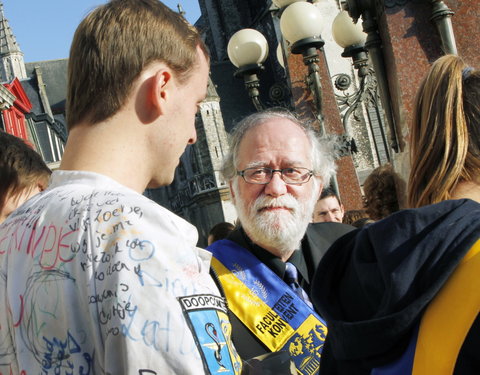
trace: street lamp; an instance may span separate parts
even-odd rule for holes
[[[322,48],[324,42],[321,38],[321,31],[323,26],[321,13],[316,6],[303,0],[273,0],[274,4],[282,10],[280,21],[281,32],[285,39],[290,45],[291,52],[295,54],[302,54],[304,63],[308,68],[306,83],[312,94],[322,134],[325,134],[322,112],[322,95],[318,64],[319,60],[317,49]],[[228,55],[231,61],[238,69],[235,73],[235,77],[244,77],[245,85],[257,110],[265,108],[259,98],[259,84],[258,74],[263,67],[262,65],[268,54],[268,47],[267,42],[263,35],[252,29],[243,29],[234,34],[230,39],[227,48]],[[283,55],[281,46],[276,50],[280,65],[284,66],[284,60],[278,57]]]
[[[364,98],[364,94],[366,89],[366,79],[369,74],[368,57],[365,47],[366,35],[363,31],[360,23],[354,23],[346,11],[342,10],[334,19],[332,25],[332,35],[335,42],[344,49],[341,57],[352,58],[354,67],[358,71],[358,75],[360,86],[359,90],[350,95],[346,95],[337,99],[340,105],[344,104],[349,107],[343,117],[344,128],[347,129],[347,124],[349,117],[357,108],[360,103]],[[348,88],[351,82],[350,77],[343,74],[340,74],[335,83],[337,89],[344,91]]]
[[[356,111],[366,109],[368,112],[368,123],[374,141],[374,145],[379,164],[382,164],[390,160],[390,153],[386,138],[384,127],[384,115],[377,88],[377,81],[373,70],[369,65],[367,52],[365,46],[367,35],[363,30],[360,22],[354,23],[352,19],[346,11],[341,11],[335,18],[332,24],[332,35],[336,43],[345,50],[341,56],[352,59],[354,67],[357,71],[359,83],[359,89],[351,93],[346,93],[351,83],[351,79],[349,75],[341,74],[336,75],[335,86],[338,90],[342,91],[344,95],[336,95],[337,101],[341,111],[346,108],[348,108],[343,115],[343,124],[345,130],[348,136],[348,123],[351,115],[359,112]]]
[[[322,135],[326,134],[325,133],[322,110],[322,92],[318,65],[319,59],[317,49],[323,48],[324,42],[321,37],[321,32],[323,27],[322,16],[319,9],[313,4],[303,1],[296,1],[287,6],[283,11],[280,20],[280,28],[283,36],[290,45],[290,49],[293,54],[302,54],[304,63],[308,68],[306,83],[313,96],[317,114],[317,118],[320,122]]]
[[[451,18],[454,14],[452,10],[446,6],[444,2],[440,0],[430,0],[432,8],[432,15],[431,20],[436,24],[438,32],[440,36],[444,53],[449,54],[457,54],[457,49],[452,25]]]
[[[276,14],[280,16],[280,29],[284,39],[277,48],[277,58],[282,66],[286,63],[283,59],[283,42],[286,41],[292,54],[302,54],[304,63],[308,69],[305,81],[312,95],[316,111],[316,118],[318,119],[321,136],[327,136],[323,119],[322,108],[322,90],[318,65],[319,61],[318,49],[322,48],[325,44],[321,37],[323,25],[321,12],[317,6],[304,0],[272,0],[279,9]],[[245,32],[241,30],[232,36],[228,44],[228,55],[231,61],[238,69],[234,76],[243,76],[250,96],[258,110],[263,108],[258,98],[259,81],[257,74],[260,70],[265,59],[260,59],[261,53],[257,53],[247,61],[239,61],[232,51],[239,51],[238,55],[251,56],[250,48],[262,51],[266,50],[266,40],[265,47],[259,48],[248,39],[252,37],[258,38],[258,34],[245,33],[245,38],[240,38],[236,35]],[[361,46],[364,41],[364,35],[362,41],[357,41],[358,35],[354,36],[353,41],[347,38],[350,29],[357,29],[357,25],[346,30],[340,27],[339,35],[343,35],[347,47],[345,53],[354,58],[359,69],[363,73],[369,69],[365,66],[367,59],[365,50]],[[346,134],[336,136],[337,142],[340,146],[338,151],[344,156],[355,150],[355,144],[352,138]],[[334,188],[338,193],[338,184],[334,176],[332,183]]]
[[[312,95],[316,111],[316,116],[319,122],[321,135],[326,135],[322,111],[322,89],[318,65],[319,59],[318,50],[324,46],[324,42],[321,37],[323,26],[322,16],[318,7],[304,0],[273,0],[274,4],[280,8],[280,27],[282,35],[290,47],[291,54],[302,54],[304,63],[308,68],[308,72],[305,78],[305,82]],[[235,73],[235,77],[243,77],[250,97],[256,109],[261,111],[264,107],[259,98],[259,92],[260,82],[257,74],[263,69],[263,64],[268,54],[268,43],[261,33],[252,29],[244,29],[235,33],[229,41],[227,50],[230,60],[238,69]],[[345,48],[343,57],[352,57],[360,78],[368,75],[368,59],[364,45],[366,36],[359,24],[355,24],[344,10],[339,14],[334,22],[332,31],[338,44]],[[276,55],[280,65],[284,67],[282,40],[276,49]],[[354,144],[346,139],[345,144]]]
[[[390,93],[390,89],[387,77],[386,66],[383,55],[382,42],[379,33],[376,15],[376,7],[373,0],[342,0],[342,6],[356,23],[362,16],[362,27],[367,36],[365,43],[365,48],[368,53],[375,72],[376,82],[386,120],[389,130],[390,148],[397,152],[402,151],[404,145],[398,135],[402,132],[397,128],[398,124],[395,121],[392,105],[392,97]]]
[[[368,58],[365,47],[365,43],[367,35],[364,33],[360,24],[354,22],[345,10],[342,10],[335,18],[332,24],[332,35],[335,41],[340,47],[344,48],[344,52],[342,53],[342,57],[351,57],[360,77],[364,77],[368,72]]]
[[[239,31],[232,35],[227,46],[227,51],[230,61],[239,69],[234,73],[235,77],[243,77],[247,91],[257,111],[265,109],[259,98],[259,90],[260,84],[258,74],[263,68],[263,64],[267,58],[269,49],[266,38],[259,32],[253,29],[246,28]]]
[[[282,35],[293,54],[302,54],[304,63],[309,68],[305,80],[313,98],[321,136],[326,135],[322,112],[322,90],[318,65],[319,59],[318,50],[324,46],[324,42],[321,37],[323,27],[322,16],[318,7],[304,0],[273,0],[274,4],[280,8],[280,27]],[[335,19],[332,25],[332,33],[335,40],[344,50],[341,56],[352,58],[354,67],[358,72],[360,89],[352,95],[345,95],[340,99],[336,96],[340,106],[349,106],[343,117],[343,122],[345,134],[340,136],[337,143],[341,146],[340,155],[345,155],[355,150],[355,143],[348,133],[347,123],[350,115],[356,110],[363,101],[370,101],[377,107],[381,107],[376,95],[377,83],[369,67],[367,52],[365,48],[366,35],[359,23],[355,23],[346,11],[341,11]],[[268,43],[261,33],[252,29],[243,29],[233,35],[228,44],[228,55],[231,61],[238,69],[235,73],[235,77],[243,77],[250,97],[256,109],[260,110],[265,108],[259,98],[260,81],[257,74],[263,69],[263,64],[268,54]],[[275,51],[280,64],[284,67],[282,40]],[[342,86],[341,90],[345,92],[349,84]],[[345,79],[348,75],[341,75],[340,79]]]

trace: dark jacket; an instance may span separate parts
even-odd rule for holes
[[[312,298],[315,305],[327,323],[329,331],[323,352],[320,370],[321,374],[370,374],[371,369],[389,363],[403,353],[413,330],[418,324],[425,309],[455,269],[459,262],[480,237],[480,204],[469,200],[451,200],[413,210],[400,211],[383,220],[348,234],[337,241],[323,258],[314,277]],[[467,363],[473,358],[468,358],[472,342],[479,349],[478,319],[472,327],[459,356],[457,360],[456,374],[467,374]],[[478,356],[468,365],[476,368],[476,373],[480,373],[479,360]]]
[[[288,261],[292,263],[296,266],[299,272],[299,283],[308,294],[310,290],[310,286],[313,275],[318,264],[330,245],[337,239],[344,234],[356,229],[349,225],[334,223],[315,223],[308,226],[306,234],[302,241],[302,247],[301,251],[296,251]],[[230,313],[229,316],[232,327],[232,339],[239,355],[243,358],[251,358],[269,352],[268,348],[262,344],[234,314]],[[285,263],[264,249],[252,243],[245,233],[242,228],[237,228],[226,238],[251,251],[256,257],[276,273],[279,277],[283,279],[285,271]]]

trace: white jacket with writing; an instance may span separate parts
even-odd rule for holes
[[[231,327],[227,317],[225,303],[209,274],[210,253],[196,248],[197,232],[192,225],[145,197],[102,175],[76,171],[54,171],[49,189],[32,198],[11,215],[0,227],[0,374],[137,374],[141,375],[190,374],[240,374],[240,360],[230,340]]]

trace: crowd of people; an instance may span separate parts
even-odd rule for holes
[[[158,0],[112,0],[89,13],[76,29],[69,57],[67,107],[69,134],[60,168],[51,172],[36,152],[24,141],[0,131],[0,374],[267,374],[478,374],[480,362],[476,354],[480,338],[480,291],[476,280],[480,262],[480,73],[457,56],[447,55],[436,60],[418,89],[410,132],[410,174],[407,186],[391,165],[379,166],[364,182],[364,210],[345,210],[338,192],[329,186],[336,169],[330,142],[322,141],[312,127],[285,109],[269,109],[249,115],[236,124],[230,136],[230,149],[222,168],[239,219],[234,223],[221,222],[210,230],[207,249],[197,248],[198,235],[194,226],[141,194],[147,188],[170,185],[184,147],[196,141],[195,115],[208,90],[209,54],[197,30]]]

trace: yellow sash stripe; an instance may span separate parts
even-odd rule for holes
[[[229,309],[273,352],[277,351],[283,347],[289,339],[296,331],[273,310],[256,295],[238,278],[231,272],[219,261],[214,256],[212,259],[212,265],[218,275],[227,298]]]
[[[413,370],[412,375],[441,374],[452,374],[454,369],[459,352],[469,330],[480,310],[480,239],[469,251],[434,299],[429,305],[422,318],[416,348]]]

